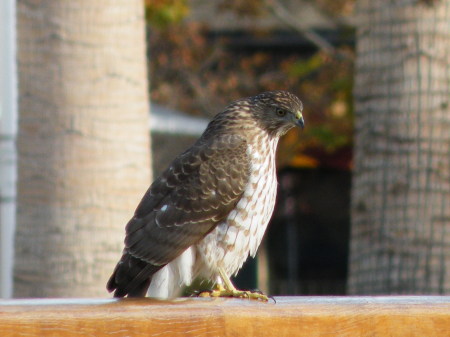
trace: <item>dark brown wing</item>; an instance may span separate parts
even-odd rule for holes
[[[135,214],[126,227],[125,252],[107,286],[110,291],[126,286],[126,291],[120,291],[119,294],[131,291],[133,287],[147,281],[152,274],[177,257],[188,248],[201,240],[221,221],[231,212],[240,199],[248,180],[250,167],[250,163],[247,153],[247,142],[239,135],[223,135],[214,137],[208,141],[201,139],[191,148],[176,158],[172,164],[149,188],[136,210]],[[133,275],[128,274],[125,269],[134,270]]]

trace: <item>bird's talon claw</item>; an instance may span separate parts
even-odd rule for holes
[[[259,300],[267,302],[269,299],[266,295],[262,294],[263,293],[248,291],[232,290],[220,289],[222,290],[215,290],[202,292],[198,294],[198,297],[206,297],[215,298],[219,297],[238,298],[254,300]]]

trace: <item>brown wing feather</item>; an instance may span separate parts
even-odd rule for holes
[[[108,291],[116,289],[116,296],[123,296],[127,293],[133,292],[135,287],[141,285],[148,287],[148,280],[152,274],[177,257],[188,248],[201,240],[232,211],[242,195],[248,181],[250,162],[247,153],[247,142],[238,135],[215,136],[207,142],[202,137],[192,148],[180,155],[164,173],[151,185],[138,206],[134,216],[126,226],[126,233],[124,254],[108,284]],[[147,264],[153,266],[141,272]]]
[[[133,218],[128,224],[126,228],[127,235],[125,241],[126,248],[132,255],[149,263],[157,265],[166,264],[176,258],[186,249],[200,240],[212,230],[233,209],[243,193],[249,174],[249,160],[247,156],[247,143],[240,137],[233,134],[220,137],[216,137],[212,141],[195,145],[190,151],[184,153],[177,158],[166,172],[155,182],[139,205]]]

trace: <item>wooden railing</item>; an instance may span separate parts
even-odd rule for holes
[[[257,337],[272,336],[276,337],[289,336],[309,337],[320,336],[384,336],[397,336],[446,337],[450,336],[450,296],[407,296],[403,297],[278,297],[267,303],[255,301],[235,299],[186,298],[171,301],[160,301],[148,299],[126,299],[122,300],[108,299],[52,299],[0,300],[0,336],[56,336],[60,337],[73,336],[115,337],[128,336],[233,336]]]

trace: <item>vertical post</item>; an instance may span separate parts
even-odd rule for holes
[[[144,9],[142,0],[118,0],[113,2],[101,0],[57,1],[47,0],[17,0],[17,51],[19,112],[17,144],[17,213],[14,246],[14,297],[103,297],[108,295],[104,285],[111,274],[123,248],[123,229],[150,182],[149,132],[148,127],[148,101]]]
[[[15,52],[15,0],[5,0],[0,2],[0,115],[0,226],[0,297],[5,298],[11,297],[12,293],[13,240],[15,224],[15,212],[16,206],[15,202],[16,190],[15,186],[16,180],[16,153],[15,142],[17,131],[17,82]]]
[[[359,0],[358,4],[357,55],[355,86],[355,164],[352,188],[352,225],[348,290],[350,294],[450,294],[450,288],[450,113],[450,0],[434,1],[381,1]]]

